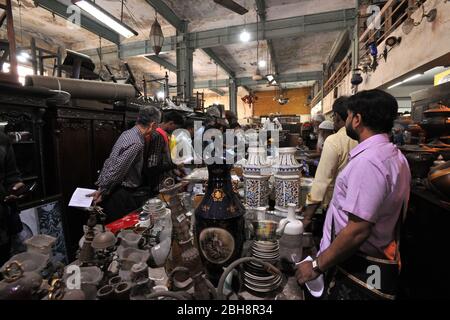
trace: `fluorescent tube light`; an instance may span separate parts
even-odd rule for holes
[[[404,80],[404,81],[401,82],[404,83],[405,83],[413,80],[418,78],[422,76],[422,74],[417,74],[413,76]]]
[[[86,0],[72,0],[72,4],[73,3],[88,13],[93,16],[102,23],[116,32],[125,37],[128,38],[139,34],[137,32],[126,25],[116,18],[94,3],[90,1]]]
[[[415,75],[410,77],[389,87],[388,86],[388,90],[398,86],[402,84],[413,80],[418,78],[422,76],[422,74],[417,74]]]
[[[404,82],[399,82],[389,87],[388,86],[388,90],[396,87],[402,84]]]

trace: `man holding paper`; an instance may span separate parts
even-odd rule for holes
[[[142,184],[142,173],[144,160],[143,155],[145,140],[157,127],[161,117],[160,111],[151,105],[140,109],[136,124],[134,127],[122,133],[116,142],[109,157],[105,162],[102,170],[96,184],[99,187],[97,191],[88,195],[93,197],[94,205],[99,204],[107,215],[107,222],[111,222],[136,209],[142,205],[133,195]]]

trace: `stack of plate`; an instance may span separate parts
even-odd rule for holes
[[[282,277],[279,275],[274,275],[264,270],[264,267],[256,262],[250,261],[244,265],[244,283],[247,288],[255,292],[264,293],[268,293],[277,289],[280,285],[282,281]],[[279,245],[278,241],[254,241],[251,248],[251,256],[275,265],[279,258]]]

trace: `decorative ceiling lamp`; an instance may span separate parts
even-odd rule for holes
[[[278,103],[280,105],[285,105],[289,102],[289,98],[285,97],[284,95],[284,91],[281,85],[279,86],[279,90],[277,90],[277,95],[275,99]]]
[[[256,20],[257,26],[257,56],[256,69],[255,73],[252,77],[252,80],[257,81],[259,81],[263,79],[259,67],[259,26],[258,13],[257,16],[257,22]]]
[[[154,23],[153,23],[151,28],[149,37],[150,39],[150,43],[156,55],[159,55],[162,49],[164,42],[164,36],[160,25],[157,19],[157,15],[156,13]]]
[[[255,81],[259,81],[263,79],[263,78],[260,72],[259,67],[257,67],[255,73],[252,77],[253,80]]]

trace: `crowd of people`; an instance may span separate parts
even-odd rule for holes
[[[380,89],[360,92],[350,97],[341,97],[335,101],[332,110],[332,122],[320,115],[313,118],[313,125],[318,136],[316,151],[321,155],[311,190],[302,209],[303,222],[306,229],[310,228],[311,222],[317,218],[316,211],[322,207],[323,233],[318,254],[314,260],[301,263],[297,269],[297,282],[302,285],[325,274],[326,291],[324,297],[332,299],[362,299],[379,298],[390,299],[395,297],[400,265],[398,229],[403,220],[409,197],[411,175],[407,161],[392,140],[392,131],[398,108],[395,98]],[[140,207],[148,199],[158,194],[162,183],[167,177],[182,178],[186,173],[186,165],[193,163],[193,157],[178,158],[174,156],[175,145],[193,149],[193,139],[210,128],[240,130],[236,115],[230,112],[216,116],[217,109],[211,109],[203,126],[196,130],[193,119],[186,119],[176,111],[170,111],[163,114],[157,107],[148,106],[140,109],[135,126],[121,134],[104,164],[96,183],[98,189],[92,195],[95,204],[102,207],[107,215],[107,222],[111,222]],[[23,187],[8,137],[0,132],[0,195],[3,200],[0,204],[0,257],[2,261],[9,257],[13,236],[20,232],[21,223],[14,209],[14,202],[18,197],[17,191]],[[372,275],[366,271],[373,265],[380,269],[382,279],[371,286],[366,285]],[[282,125],[272,114],[261,129],[282,130]],[[308,150],[301,137],[298,142],[298,150]]]

